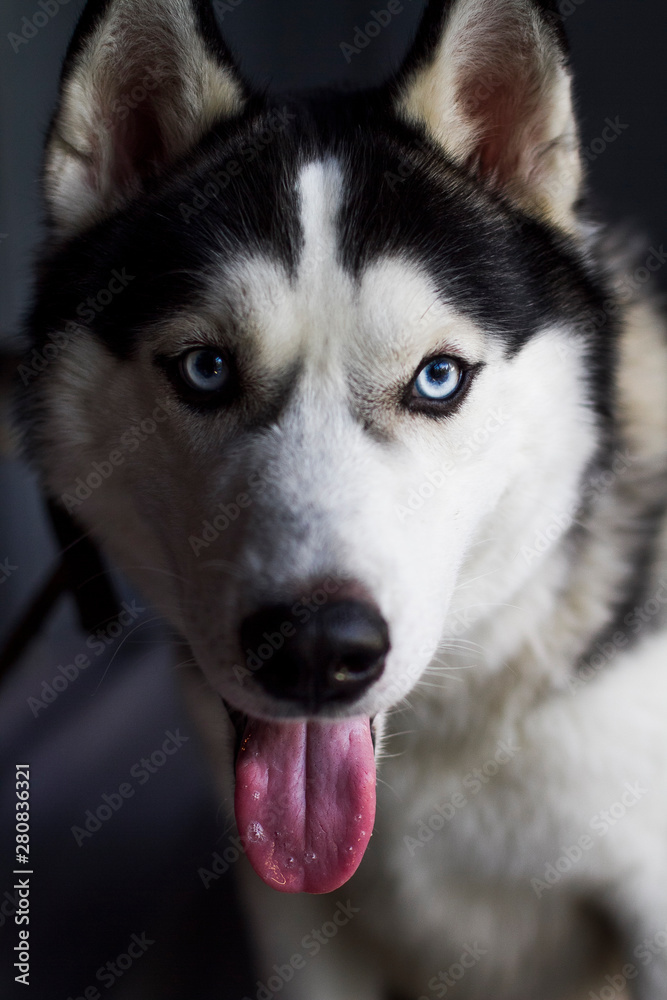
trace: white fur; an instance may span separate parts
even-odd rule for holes
[[[391,646],[384,673],[352,710],[377,719],[381,773],[376,830],[357,876],[334,896],[290,898],[271,892],[239,864],[265,978],[303,948],[303,937],[329,919],[337,901],[350,898],[360,913],[283,988],[284,1000],[385,1000],[385,987],[433,1000],[432,978],[455,964],[468,945],[484,951],[455,990],[462,1000],[585,1000],[625,961],[636,962],[633,1000],[663,1000],[667,994],[667,949],[643,966],[633,950],[667,926],[667,735],[667,636],[662,629],[581,682],[572,670],[606,619],[628,569],[633,525],[648,490],[660,497],[667,427],[667,347],[659,321],[646,306],[633,305],[623,318],[618,386],[619,440],[628,461],[597,501],[571,556],[569,529],[599,437],[585,378],[580,338],[564,327],[546,326],[511,359],[496,338],[442,299],[427,274],[401,257],[381,258],[353,279],[339,263],[335,221],[340,204],[341,166],[333,158],[306,164],[296,181],[304,243],[295,276],[259,253],[217,269],[202,307],[146,331],[132,363],[116,361],[91,337],[72,338],[51,370],[41,450],[45,483],[55,496],[73,497],[76,481],[120,448],[124,461],[73,510],[178,628],[193,648],[189,695],[217,760],[221,790],[230,806],[232,730],[218,695],[249,715],[275,717],[285,710],[251,681],[240,683],[239,623],[264,603],[292,602],[330,576],[352,579],[369,591],[390,626]],[[570,211],[579,183],[567,72],[524,0],[458,0],[433,64],[408,80],[399,99],[401,114],[424,122],[457,162],[469,161],[480,139],[461,99],[478,51],[485,69],[506,74],[514,40],[533,52],[524,74],[535,86],[516,139],[518,174],[501,185],[509,196],[575,231]],[[93,186],[85,163],[97,130],[99,88],[118,88],[100,33],[67,86],[49,162],[52,206],[62,225],[76,227],[120,203],[102,154]],[[278,418],[250,430],[224,409],[206,419],[181,407],[153,359],[203,342],[244,353],[258,387],[291,385]],[[183,147],[196,141],[213,116],[239,107],[238,85],[207,61],[186,4],[170,0],[165,17],[178,16],[177,54],[185,74],[180,104],[167,113],[167,132],[188,109]],[[437,421],[406,412],[397,402],[397,388],[409,386],[423,359],[439,352],[483,365],[458,411]],[[636,802],[551,886],[538,893],[534,883],[590,830],[592,820],[626,794],[628,783],[642,788]],[[230,528],[196,551],[192,544],[221,503],[232,503],[242,493],[249,499]],[[597,924],[586,905],[615,923],[622,952],[598,950]],[[466,799],[426,842],[417,844],[417,830],[463,791]],[[160,408],[161,419],[137,449],[131,447],[132,431]],[[667,567],[667,527],[651,574],[657,584]],[[494,762],[497,769],[474,793],[467,777]],[[119,52],[113,19],[104,36]],[[144,25],[143,13],[132,3],[135,27]],[[157,7],[144,5],[153,28]]]
[[[468,972],[465,997],[510,1000],[540,996],[551,949],[585,938],[590,929],[576,914],[576,896],[622,895],[639,927],[662,918],[664,875],[661,850],[667,831],[660,782],[667,760],[662,721],[667,710],[666,641],[660,636],[574,695],[565,687],[572,665],[625,568],[614,537],[613,499],[581,553],[582,583],[559,544],[536,560],[521,558],[521,550],[574,502],[596,438],[574,342],[563,329],[546,329],[513,360],[505,360],[491,338],[438,299],[427,277],[404,262],[380,260],[356,283],[338,266],[331,224],[336,210],[336,164],[310,164],[299,179],[306,246],[295,282],[260,257],[246,262],[216,287],[210,308],[244,314],[268,371],[298,360],[302,366],[298,384],[276,427],[247,436],[223,457],[225,420],[203,438],[199,419],[182,413],[149,362],[156,343],[187,344],[187,328],[207,331],[205,317],[180,317],[172,330],[156,331],[135,367],[109,361],[92,343],[60,367],[52,419],[54,440],[68,443],[51,451],[50,488],[66,493],[78,474],[111,451],[121,432],[162,399],[170,419],[77,510],[188,638],[211,687],[250,715],[275,713],[271,698],[233,676],[237,623],[265,600],[294,599],[312,583],[333,574],[360,580],[374,597],[391,626],[392,646],[384,675],[354,710],[374,717],[401,703],[421,677],[434,687],[417,686],[413,709],[387,718],[387,735],[411,729],[403,744],[387,740],[376,835],[349,892],[364,903],[357,927],[392,949],[397,937],[407,941],[411,960],[394,973],[401,987],[424,991],[431,975],[450,964],[473,937],[491,956]],[[450,350],[472,362],[487,362],[460,411],[439,424],[395,414],[374,417],[392,444],[368,438],[354,415],[360,405],[376,406],[388,384],[409,381],[425,353]],[[529,882],[587,829],[591,815],[616,801],[626,782],[640,780],[650,791],[629,818],[592,850],[579,870],[539,901]],[[492,757],[499,739],[516,743],[522,750],[457,818],[408,861],[404,839],[461,785],[462,775]],[[196,558],[189,545],[219,498],[231,500],[242,489],[251,495],[240,550],[230,530]],[[303,927],[302,905],[326,915],[327,905],[269,899],[255,886],[261,908],[277,909],[282,934],[266,951],[279,960],[285,941]],[[434,469],[447,469],[446,484],[408,517],[396,514]],[[583,953],[562,978],[563,993],[595,974]],[[293,984],[293,998],[311,997],[308,974]],[[335,961],[328,972],[332,999],[348,995],[334,977]],[[497,418],[487,440],[473,438],[493,411]],[[270,488],[253,492],[252,473],[262,470]],[[418,927],[409,913],[420,904]],[[294,911],[295,930],[284,917]],[[532,968],[535,948],[543,959]]]

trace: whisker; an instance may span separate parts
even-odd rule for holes
[[[381,784],[385,787],[394,795],[397,800],[401,801],[401,797],[394,787],[390,784],[382,777],[378,776],[377,779],[377,783]],[[386,758],[391,760],[391,757]]]
[[[160,616],[155,617],[138,623],[132,628],[130,632],[123,636],[120,642],[114,651],[105,669],[93,694],[94,696],[98,691],[118,654],[126,641],[139,629],[155,621],[160,621]]]
[[[480,580],[481,580],[493,575],[498,571],[494,569],[469,579],[463,580],[454,588],[454,593],[467,588]]]
[[[424,674],[442,675],[451,672],[459,672],[464,670],[468,670],[476,668],[477,664],[460,664],[448,665],[442,664],[440,665],[425,667]]]
[[[184,583],[188,583],[188,579],[180,575],[159,567],[139,565],[123,567],[130,571],[151,572],[172,577]]]
[[[206,569],[210,568],[219,569],[223,569],[231,575],[235,576],[241,580],[247,579],[248,575],[247,571],[231,561],[220,559],[211,559],[204,562],[199,565],[198,569]]]
[[[430,683],[426,681],[420,680],[418,683],[418,687],[423,687],[435,689],[442,690],[444,686],[443,684]],[[449,677],[447,676],[443,679],[461,682],[464,680],[459,677]]]

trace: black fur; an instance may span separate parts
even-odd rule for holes
[[[29,322],[33,343],[43,346],[52,332],[91,314],[84,303],[107,285],[113,270],[124,269],[134,277],[127,290],[92,319],[92,330],[118,357],[128,357],[144,326],[187,304],[194,304],[207,285],[212,261],[236,260],[242,253],[262,251],[294,274],[302,247],[296,178],[302,164],[333,155],[343,166],[345,198],[339,219],[341,261],[355,276],[374,259],[387,254],[414,260],[430,275],[443,296],[505,342],[508,352],[517,352],[544,324],[560,321],[579,330],[589,343],[589,377],[594,405],[606,420],[610,414],[615,322],[606,307],[608,295],[603,275],[592,270],[574,242],[549,225],[528,217],[446,160],[418,129],[396,122],[381,90],[349,97],[301,97],[220,125],[176,169],[146,184],[146,191],[125,208],[68,243],[47,252],[41,264],[40,295]],[[211,183],[221,188],[212,198],[203,194]],[[234,177],[227,171],[238,163],[241,171]]]
[[[48,246],[41,261],[36,304],[28,323],[33,345],[42,350],[54,332],[85,323],[118,358],[130,359],[147,325],[197,303],[206,292],[213,270],[258,251],[276,261],[290,277],[296,272],[303,246],[296,181],[303,164],[332,157],[341,165],[343,199],[338,220],[340,262],[355,276],[384,254],[411,260],[429,274],[441,295],[503,342],[509,355],[518,351],[546,324],[561,323],[585,341],[590,399],[601,423],[601,448],[595,464],[603,469],[614,445],[614,379],[618,322],[602,264],[591,263],[594,254],[548,223],[528,215],[465,169],[452,164],[422,128],[399,121],[391,107],[396,88],[430,54],[451,6],[441,1],[429,3],[415,42],[397,76],[385,86],[356,94],[319,93],[292,97],[279,104],[253,96],[242,115],[217,125],[189,155],[158,176],[145,178],[143,192],[118,212],[66,243]],[[65,76],[111,0],[89,3],[68,53]],[[115,269],[133,276],[125,291],[94,316],[86,303],[107,285]],[[233,65],[205,3],[195,5],[206,43],[225,64]],[[39,377],[31,381],[27,407],[39,413]],[[538,3],[544,17],[557,26],[555,3]],[[637,565],[643,563],[644,544],[638,545]]]

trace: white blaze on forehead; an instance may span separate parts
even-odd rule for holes
[[[298,199],[301,236],[295,275],[291,276],[283,265],[264,255],[246,256],[231,269],[227,260],[221,267],[222,282],[212,289],[208,302],[214,314],[230,309],[240,328],[247,328],[255,337],[260,360],[269,367],[282,367],[301,360],[320,369],[323,361],[330,368],[334,356],[339,356],[336,346],[344,343],[346,332],[357,325],[353,309],[354,284],[338,261],[338,242],[336,227],[342,184],[342,173],[339,163],[331,159],[305,164],[296,180],[295,189]]]
[[[343,178],[340,164],[333,159],[309,163],[302,169],[297,188],[300,200],[300,220],[303,237],[303,242],[297,270],[295,306],[303,318],[308,360],[311,367],[321,373],[326,370],[332,370],[332,361],[341,358],[341,351],[351,332],[357,328],[358,319],[355,313],[354,284],[351,277],[343,268],[338,260],[339,240],[336,223],[340,205]]]
[[[341,167],[334,159],[318,161],[307,164],[301,171],[297,185],[300,202],[300,220],[303,237],[303,245],[298,268],[298,279],[300,284],[311,282],[321,284],[326,277],[328,268],[336,262],[338,239],[336,228],[336,219],[340,205],[340,194],[343,183]]]
[[[344,181],[340,164],[334,159],[306,163],[296,179],[301,240],[295,272],[291,277],[284,265],[260,253],[240,260],[232,270],[225,263],[222,283],[213,290],[211,301],[214,312],[231,308],[237,326],[255,338],[258,362],[270,371],[298,363],[320,380],[331,376],[337,386],[348,371],[365,362],[381,363],[388,378],[400,377],[432,352],[452,353],[474,363],[500,355],[503,348],[451,302],[445,302],[432,279],[417,262],[395,256],[369,263],[357,279],[339,261],[340,235],[337,224]]]
[[[366,358],[388,356],[401,366],[412,363],[414,357],[445,347],[471,361],[485,359],[489,353],[488,338],[481,329],[451,304],[444,302],[430,277],[416,264],[406,259],[384,257],[364,268],[357,286],[338,261],[339,239],[337,224],[343,181],[341,165],[332,159],[309,164],[302,170],[299,181],[301,208],[300,218],[304,241],[297,274],[297,291],[309,304],[313,325],[307,330],[308,340],[320,343],[329,357],[337,345],[346,350],[352,349]]]

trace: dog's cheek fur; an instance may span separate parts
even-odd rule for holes
[[[187,518],[191,505],[188,485],[196,480],[196,462],[192,454],[190,437],[179,430],[184,418],[163,377],[151,366],[117,360],[92,336],[78,337],[56,362],[49,386],[39,387],[33,405],[32,448],[38,458],[45,487],[95,537],[157,607],[181,628],[183,624],[180,580],[174,572],[174,542],[187,535]]]
[[[463,447],[457,449],[461,466],[477,467],[478,479],[473,489],[488,495],[492,482],[496,493],[467,553],[460,586],[450,608],[450,627],[456,635],[458,622],[470,620],[467,608],[474,608],[472,620],[478,622],[497,612],[499,600],[511,600],[533,575],[541,559],[531,557],[536,538],[556,525],[561,535],[565,535],[576,510],[582,477],[599,446],[597,420],[580,367],[585,347],[564,330],[556,328],[541,333],[515,357],[481,373],[476,396],[477,414],[470,413],[461,435]],[[499,665],[510,650],[488,651],[488,665]]]

